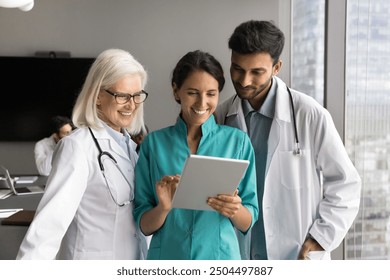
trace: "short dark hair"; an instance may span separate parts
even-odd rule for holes
[[[70,118],[69,118],[65,116],[53,116],[51,120],[51,132],[54,133],[59,133],[60,129],[65,125],[67,124],[71,125],[72,129],[74,129],[74,126]]]
[[[173,70],[171,84],[172,86],[176,85],[180,89],[184,82],[190,74],[198,70],[205,71],[216,79],[218,83],[218,89],[220,93],[224,87],[225,81],[224,74],[222,66],[216,58],[210,54],[199,50],[195,50],[184,55],[178,62]]]
[[[239,25],[235,29],[229,40],[228,45],[231,50],[240,54],[245,54],[268,53],[272,57],[274,64],[278,61],[283,50],[285,39],[283,32],[270,21],[262,21],[250,20]]]

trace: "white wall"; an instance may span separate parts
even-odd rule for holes
[[[150,95],[145,105],[145,120],[150,129],[155,130],[172,124],[176,119],[179,109],[171,95],[170,82],[171,71],[179,58],[189,51],[199,49],[209,52],[219,59],[225,69],[227,83],[221,95],[220,102],[233,94],[233,89],[230,82],[229,71],[230,54],[226,42],[237,24],[250,19],[273,20],[289,36],[289,22],[285,15],[289,14],[284,7],[286,1],[252,0],[162,0],[117,0],[113,1],[101,0],[36,0],[34,8],[28,12],[23,12],[18,9],[0,8],[0,56],[32,56],[37,51],[70,51],[73,57],[95,57],[105,49],[114,47],[128,50],[144,65],[149,74],[149,82],[146,88]],[[13,174],[28,174],[37,172],[33,161],[33,143],[0,143],[0,164],[7,165]],[[281,59],[288,59],[288,44]],[[288,69],[286,65],[280,76],[288,76]],[[17,104],[9,104],[17,109]]]

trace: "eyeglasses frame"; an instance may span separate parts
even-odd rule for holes
[[[113,96],[117,104],[121,104],[119,105],[125,104],[131,100],[133,97],[133,102],[136,104],[141,104],[146,101],[147,97],[148,99],[148,94],[146,91],[142,90],[133,94],[117,93],[115,93],[107,89],[103,89],[104,91]],[[135,96],[139,96],[141,93],[146,95],[145,99],[141,102],[136,102],[134,98]],[[123,97],[124,96],[129,96],[127,101],[123,103],[119,103],[117,100],[117,96]]]

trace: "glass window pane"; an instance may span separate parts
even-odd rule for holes
[[[347,89],[346,106],[346,147],[362,179],[362,197],[360,211],[346,238],[345,247],[346,259],[390,259],[390,109],[390,0],[349,0],[347,10],[347,44],[346,85]]]
[[[324,43],[325,21],[325,0],[311,1],[313,0],[294,0],[292,6],[293,13],[292,18],[293,25],[292,36],[292,58],[291,87],[311,96],[316,99],[319,103],[323,105],[324,95]]]

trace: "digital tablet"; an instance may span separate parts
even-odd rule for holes
[[[182,172],[180,181],[175,193],[173,200],[173,208],[180,208],[198,210],[213,210],[207,203],[207,198],[216,196],[219,194],[233,194],[237,188],[241,180],[244,175],[249,164],[249,160],[242,160],[216,157],[195,155],[190,155],[186,161]]]

